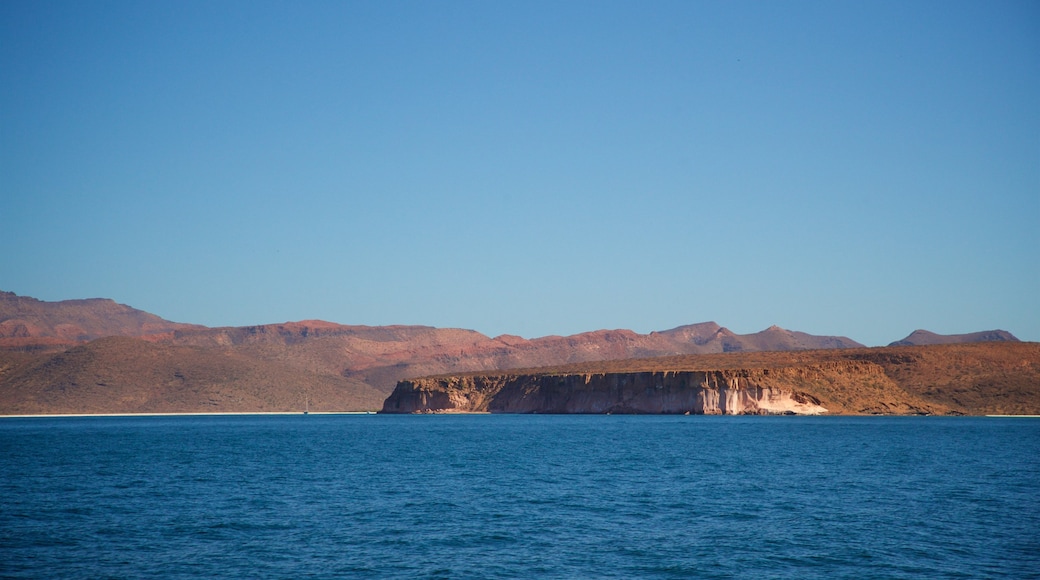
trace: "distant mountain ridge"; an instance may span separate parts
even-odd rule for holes
[[[860,348],[864,345],[842,336],[816,336],[773,326],[759,332],[741,336],[711,321],[643,334],[627,330],[599,330],[567,336],[551,336],[529,339],[505,334],[492,338],[472,330],[418,326],[351,326],[316,320],[240,327],[214,328],[168,321],[149,313],[104,298],[48,302],[0,292],[0,392],[17,382],[21,391],[52,403],[18,407],[26,409],[53,409],[54,376],[65,376],[62,387],[83,394],[86,384],[100,398],[105,391],[116,397],[116,391],[101,386],[162,383],[171,388],[180,385],[198,394],[216,386],[222,395],[214,399],[231,405],[233,385],[244,385],[242,376],[266,385],[266,398],[243,399],[236,405],[269,410],[299,397],[275,393],[279,388],[315,394],[311,409],[369,410],[372,396],[364,388],[388,395],[401,379],[442,374],[541,367],[590,362],[681,355]],[[95,349],[93,343],[110,336],[132,339]],[[86,346],[89,354],[75,360],[61,354]],[[172,402],[160,404],[152,400],[150,410],[176,405]],[[148,369],[139,361],[156,360],[155,369]],[[354,393],[345,399],[334,393]],[[133,397],[125,393],[119,396],[130,401]]]
[[[0,290],[0,348],[10,348],[22,345],[75,344],[109,336],[125,336],[178,343],[222,345],[263,342],[299,343],[309,338],[348,337],[377,342],[409,342],[416,339],[425,344],[433,333],[442,335],[447,343],[490,341],[502,346],[531,350],[531,345],[556,345],[560,343],[577,346],[598,342],[612,344],[614,350],[632,351],[637,354],[679,349],[665,354],[700,354],[751,351],[863,347],[860,343],[843,336],[818,336],[773,326],[757,333],[739,335],[713,322],[697,323],[642,335],[629,330],[597,330],[564,337],[551,336],[529,339],[508,335],[491,338],[472,330],[403,325],[376,326],[346,325],[318,320],[236,327],[210,327],[194,324],[172,322],[150,313],[103,298],[80,299],[49,302]],[[895,346],[1019,340],[1005,330],[992,330],[966,334],[942,335],[917,329],[904,339],[889,344]]]
[[[72,300],[49,302],[0,291],[0,348],[73,344],[110,336],[151,337],[157,338],[170,337],[174,331],[199,328],[204,328],[197,325],[174,323],[152,314],[102,298]]]
[[[941,335],[925,330],[918,329],[902,340],[891,343],[887,346],[916,346],[946,344],[956,344],[982,342],[1019,342],[1019,340],[1009,332],[1002,330],[991,330],[965,334]]]
[[[399,325],[387,326],[351,326],[316,320],[238,327],[214,328],[168,321],[149,313],[105,299],[94,299],[47,302],[7,292],[0,294],[0,348],[39,351],[56,351],[107,336],[123,336],[176,345],[234,350],[270,360],[280,360],[307,370],[350,377],[389,392],[401,378],[438,373],[541,366],[579,362],[665,355],[861,347],[860,343],[845,337],[815,336],[774,326],[754,334],[739,335],[711,321],[642,335],[630,330],[597,330],[569,336],[550,336],[528,339],[507,334],[492,338],[472,330]]]

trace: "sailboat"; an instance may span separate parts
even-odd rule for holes
[[[309,398],[308,398],[306,399],[305,400],[305,409],[303,413],[305,415],[309,414]]]

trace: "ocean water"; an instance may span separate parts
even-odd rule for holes
[[[16,578],[847,578],[1040,578],[1040,420],[1005,418],[573,416],[298,416],[241,416],[0,419],[0,576]]]

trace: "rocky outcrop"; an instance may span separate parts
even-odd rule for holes
[[[615,373],[504,375],[478,375],[402,380],[382,408],[383,413],[470,412],[511,413],[532,413],[723,414],[818,414],[828,412],[816,396],[784,386],[794,378],[806,374],[801,369],[759,369],[753,370],[680,371]]]
[[[382,407],[384,413],[481,412],[500,413],[662,413],[747,414],[780,413],[879,414],[1014,414],[1021,415],[1040,414],[1040,343],[1006,342],[982,342],[967,344],[780,352],[751,352],[705,355],[690,355],[574,364],[558,367],[507,372],[446,375],[401,381]]]

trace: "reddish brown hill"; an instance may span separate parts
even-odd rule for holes
[[[367,385],[339,376],[304,371],[279,363],[228,351],[154,343],[126,337],[107,337],[58,353],[0,352],[0,414],[208,412],[302,411],[307,403],[312,411],[357,411],[377,409],[385,396]]]
[[[155,339],[172,336],[174,331],[200,327],[171,322],[156,316],[107,299],[90,299],[47,302],[6,292],[0,292],[0,348],[22,348],[34,350],[47,349],[51,350],[108,336],[151,337]]]
[[[380,387],[389,388],[401,378],[443,373],[545,366],[571,363],[683,354],[715,353],[765,350],[799,350],[817,348],[847,348],[864,346],[844,337],[820,337],[773,327],[757,334],[737,335],[713,322],[708,322],[645,335],[626,330],[602,330],[563,337],[551,336],[528,340],[507,335],[489,339],[481,335],[471,336],[468,344],[455,343],[444,347],[430,345],[420,357],[402,356],[391,365],[377,364],[353,367],[350,374]]]
[[[819,337],[774,327],[753,335],[737,335],[711,322],[643,335],[627,330],[602,330],[563,337],[553,336],[531,339],[508,335],[491,338],[471,330],[434,328],[421,326],[348,326],[319,321],[304,321],[280,324],[224,328],[199,328],[176,331],[168,340],[174,344],[230,349],[257,357],[280,360],[291,365],[322,373],[338,373],[360,380],[388,393],[401,378],[442,373],[541,366],[579,362],[680,354],[778,349],[839,348],[863,346],[844,337]]]
[[[1009,332],[1002,330],[992,330],[966,334],[948,335],[941,335],[925,330],[918,329],[902,340],[891,343],[889,346],[902,346],[970,343],[981,342],[1016,342],[1019,340]]]
[[[946,406],[955,412],[975,414],[1040,414],[1040,343],[1016,342],[983,342],[872,349],[863,354],[853,351],[847,355],[883,366],[886,373],[905,390],[937,404]]]
[[[341,375],[370,384],[388,393],[399,378],[414,368],[449,369],[452,365],[450,361],[468,357],[471,353],[484,352],[498,347],[498,343],[475,331],[456,329],[441,329],[419,326],[396,326],[376,327],[339,325],[320,321],[308,321],[295,323],[195,330],[178,332],[170,339],[170,343],[226,350],[261,359],[279,361],[289,366],[319,373]]]

